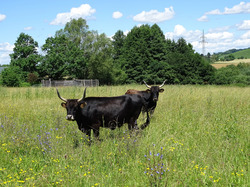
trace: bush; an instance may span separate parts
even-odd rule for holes
[[[216,84],[220,85],[227,84],[235,84],[246,85],[250,85],[250,65],[241,63],[237,66],[232,65],[222,68],[218,69],[212,79],[212,84]]]
[[[26,82],[21,82],[19,86],[22,87],[30,87],[32,85],[30,83]]]
[[[4,86],[15,87],[19,87],[23,79],[22,80],[22,76],[20,68],[11,66],[9,67],[4,69],[1,74],[1,84]]]
[[[34,72],[36,73],[29,73],[27,76],[27,82],[32,85],[38,83],[38,77],[39,77],[38,73]]]

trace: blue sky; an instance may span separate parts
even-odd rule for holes
[[[12,0],[0,0],[0,64],[9,64],[10,61],[9,54],[13,53],[14,44],[21,32],[29,35],[42,46],[47,38],[53,36],[57,30],[64,28],[66,22],[73,18],[77,18],[81,17],[87,20],[90,30],[96,30],[99,34],[104,33],[109,37],[112,37],[116,31],[121,30],[126,34],[135,26],[139,26],[143,24],[158,24],[165,35],[166,38],[177,40],[182,37],[188,42],[192,44],[196,52],[202,53],[201,37],[204,29],[204,32],[206,41],[205,45],[206,49],[205,53],[209,52],[211,53],[224,51],[234,48],[238,49],[250,47],[250,1],[224,0],[210,0],[208,1],[196,0],[109,0],[105,1],[101,0]]]

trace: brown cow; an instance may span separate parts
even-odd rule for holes
[[[161,93],[165,90],[161,87],[163,87],[166,81],[166,80],[159,86],[150,86],[144,81],[143,81],[145,84],[149,89],[148,89],[144,91],[140,91],[132,89],[126,90],[128,91],[124,94],[135,94],[139,95],[144,99],[146,103],[146,107],[144,108],[143,109],[144,112],[150,112],[151,116],[153,114],[156,107],[159,95],[159,93]]]

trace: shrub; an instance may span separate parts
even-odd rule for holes
[[[20,68],[11,66],[9,67],[4,69],[1,74],[1,81],[2,85],[7,86],[13,87],[17,87],[20,86],[20,85],[22,81],[22,76]]]
[[[39,75],[37,74],[39,73],[34,72],[36,73],[29,73],[27,76],[27,82],[31,84],[32,85],[36,83],[37,83]]]

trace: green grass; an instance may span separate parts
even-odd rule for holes
[[[223,57],[224,59],[224,57],[229,55],[232,54],[236,59],[242,57],[246,58],[250,58],[250,48],[248,49],[241,50],[233,53],[226,54],[224,53],[220,54],[220,57]]]
[[[249,186],[249,139],[250,109],[250,87],[188,86],[178,86],[164,85],[165,91],[159,95],[159,102],[150,124],[145,130],[137,132],[129,132],[126,124],[121,128],[113,131],[102,128],[100,134],[101,142],[95,141],[89,147],[82,132],[78,130],[76,122],[66,122],[66,110],[60,106],[61,100],[57,97],[55,88],[6,88],[0,87],[0,182],[0,186],[156,186]],[[87,96],[111,96],[122,95],[130,88],[144,90],[146,86],[138,85],[128,85],[124,86],[109,86],[87,89]],[[69,98],[81,98],[84,88],[71,87],[69,88],[58,88],[62,97]],[[145,121],[145,117],[141,116],[139,120],[139,125]]]
[[[233,53],[232,53],[235,57],[236,58],[242,57],[249,58],[250,58],[250,48],[248,49],[243,50]]]

